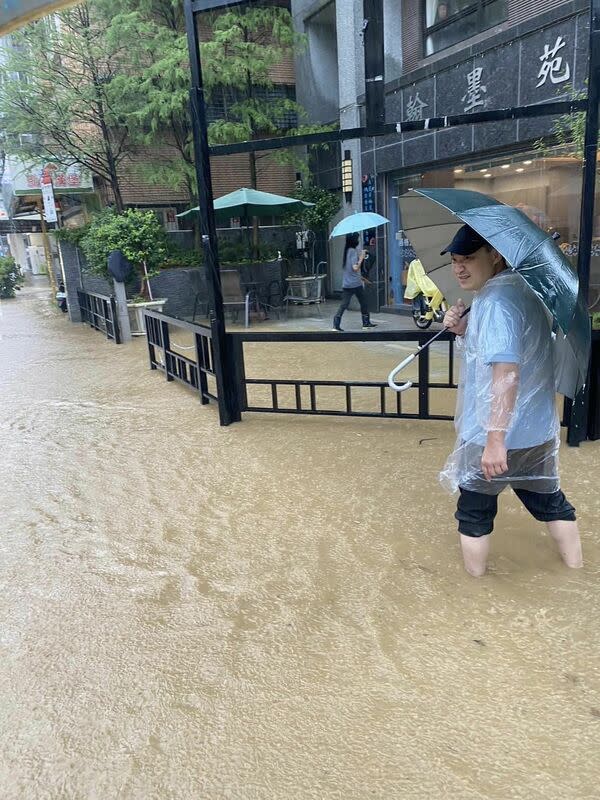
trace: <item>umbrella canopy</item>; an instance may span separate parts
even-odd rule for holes
[[[242,188],[221,197],[214,201],[215,218],[219,221],[224,221],[234,217],[258,217],[281,216],[291,210],[313,207],[313,203],[275,194],[252,189]],[[200,207],[195,207],[177,216],[182,217],[198,212]]]
[[[451,189],[421,189],[411,190],[399,198],[403,229],[429,274],[449,302],[455,302],[459,294],[466,300],[464,291],[460,290],[453,276],[450,254],[440,255],[463,223],[467,223],[504,257],[508,265],[521,276],[534,293],[539,297],[566,339],[562,352],[574,363],[579,374],[577,385],[582,385],[586,379],[590,343],[589,318],[586,305],[578,296],[578,279],[570,263],[547,232],[542,230],[521,211],[475,191]],[[565,366],[561,371],[565,374],[575,374]]]
[[[331,233],[329,238],[332,238],[371,229],[390,222],[388,219],[374,212],[356,212],[342,220],[335,226]]]

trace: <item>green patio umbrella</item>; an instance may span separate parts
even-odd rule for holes
[[[271,193],[246,188],[242,188],[214,200],[215,217],[217,221],[225,221],[233,217],[246,218],[257,217],[282,216],[289,211],[303,208],[314,207],[313,203]],[[184,217],[199,211],[199,207],[195,207],[178,215],[178,217]]]
[[[452,189],[419,189],[410,191],[399,198],[402,228],[428,273],[449,302],[455,302],[460,294],[467,303],[469,299],[454,280],[450,254],[440,255],[463,223],[467,223],[504,257],[509,267],[518,273],[527,285],[542,301],[553,321],[553,327],[557,333],[558,371],[562,379],[559,390],[570,397],[586,382],[590,344],[589,316],[585,302],[578,295],[579,282],[572,266],[548,233],[542,230],[521,211],[476,191]]]

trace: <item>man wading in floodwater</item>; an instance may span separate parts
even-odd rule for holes
[[[454,274],[461,288],[475,293],[470,314],[460,320],[465,307],[461,300],[446,313],[444,325],[457,335],[456,343],[463,360],[455,423],[458,434],[458,442],[441,475],[442,482],[451,488],[460,490],[456,515],[465,570],[477,578],[485,573],[489,548],[489,538],[497,511],[497,497],[509,484],[526,508],[537,520],[545,522],[565,564],[573,568],[582,567],[582,553],[575,511],[560,489],[558,470],[559,422],[555,402],[555,382],[551,327],[541,302],[519,275],[508,269],[503,257],[470,227],[464,224],[442,254],[450,252]]]

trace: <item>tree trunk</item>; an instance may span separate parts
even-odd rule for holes
[[[114,196],[115,202],[115,208],[117,213],[121,214],[124,210],[124,206],[121,193],[120,186],[118,178],[116,174],[111,175],[111,188]]]
[[[100,78],[98,69],[91,50],[88,37],[84,37],[87,44],[88,65],[90,72],[95,94],[95,104],[98,117],[98,123],[102,136],[106,161],[106,165],[115,202],[115,208],[119,214],[123,212],[124,208],[117,169],[109,127],[106,120],[106,116],[102,82]],[[85,9],[85,20],[84,27],[91,31],[91,26],[88,15],[87,9]]]

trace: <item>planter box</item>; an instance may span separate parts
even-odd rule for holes
[[[141,336],[146,335],[144,312],[146,309],[161,312],[168,299],[169,298],[162,298],[144,302],[138,302],[134,303],[128,302],[127,306],[132,336]]]

